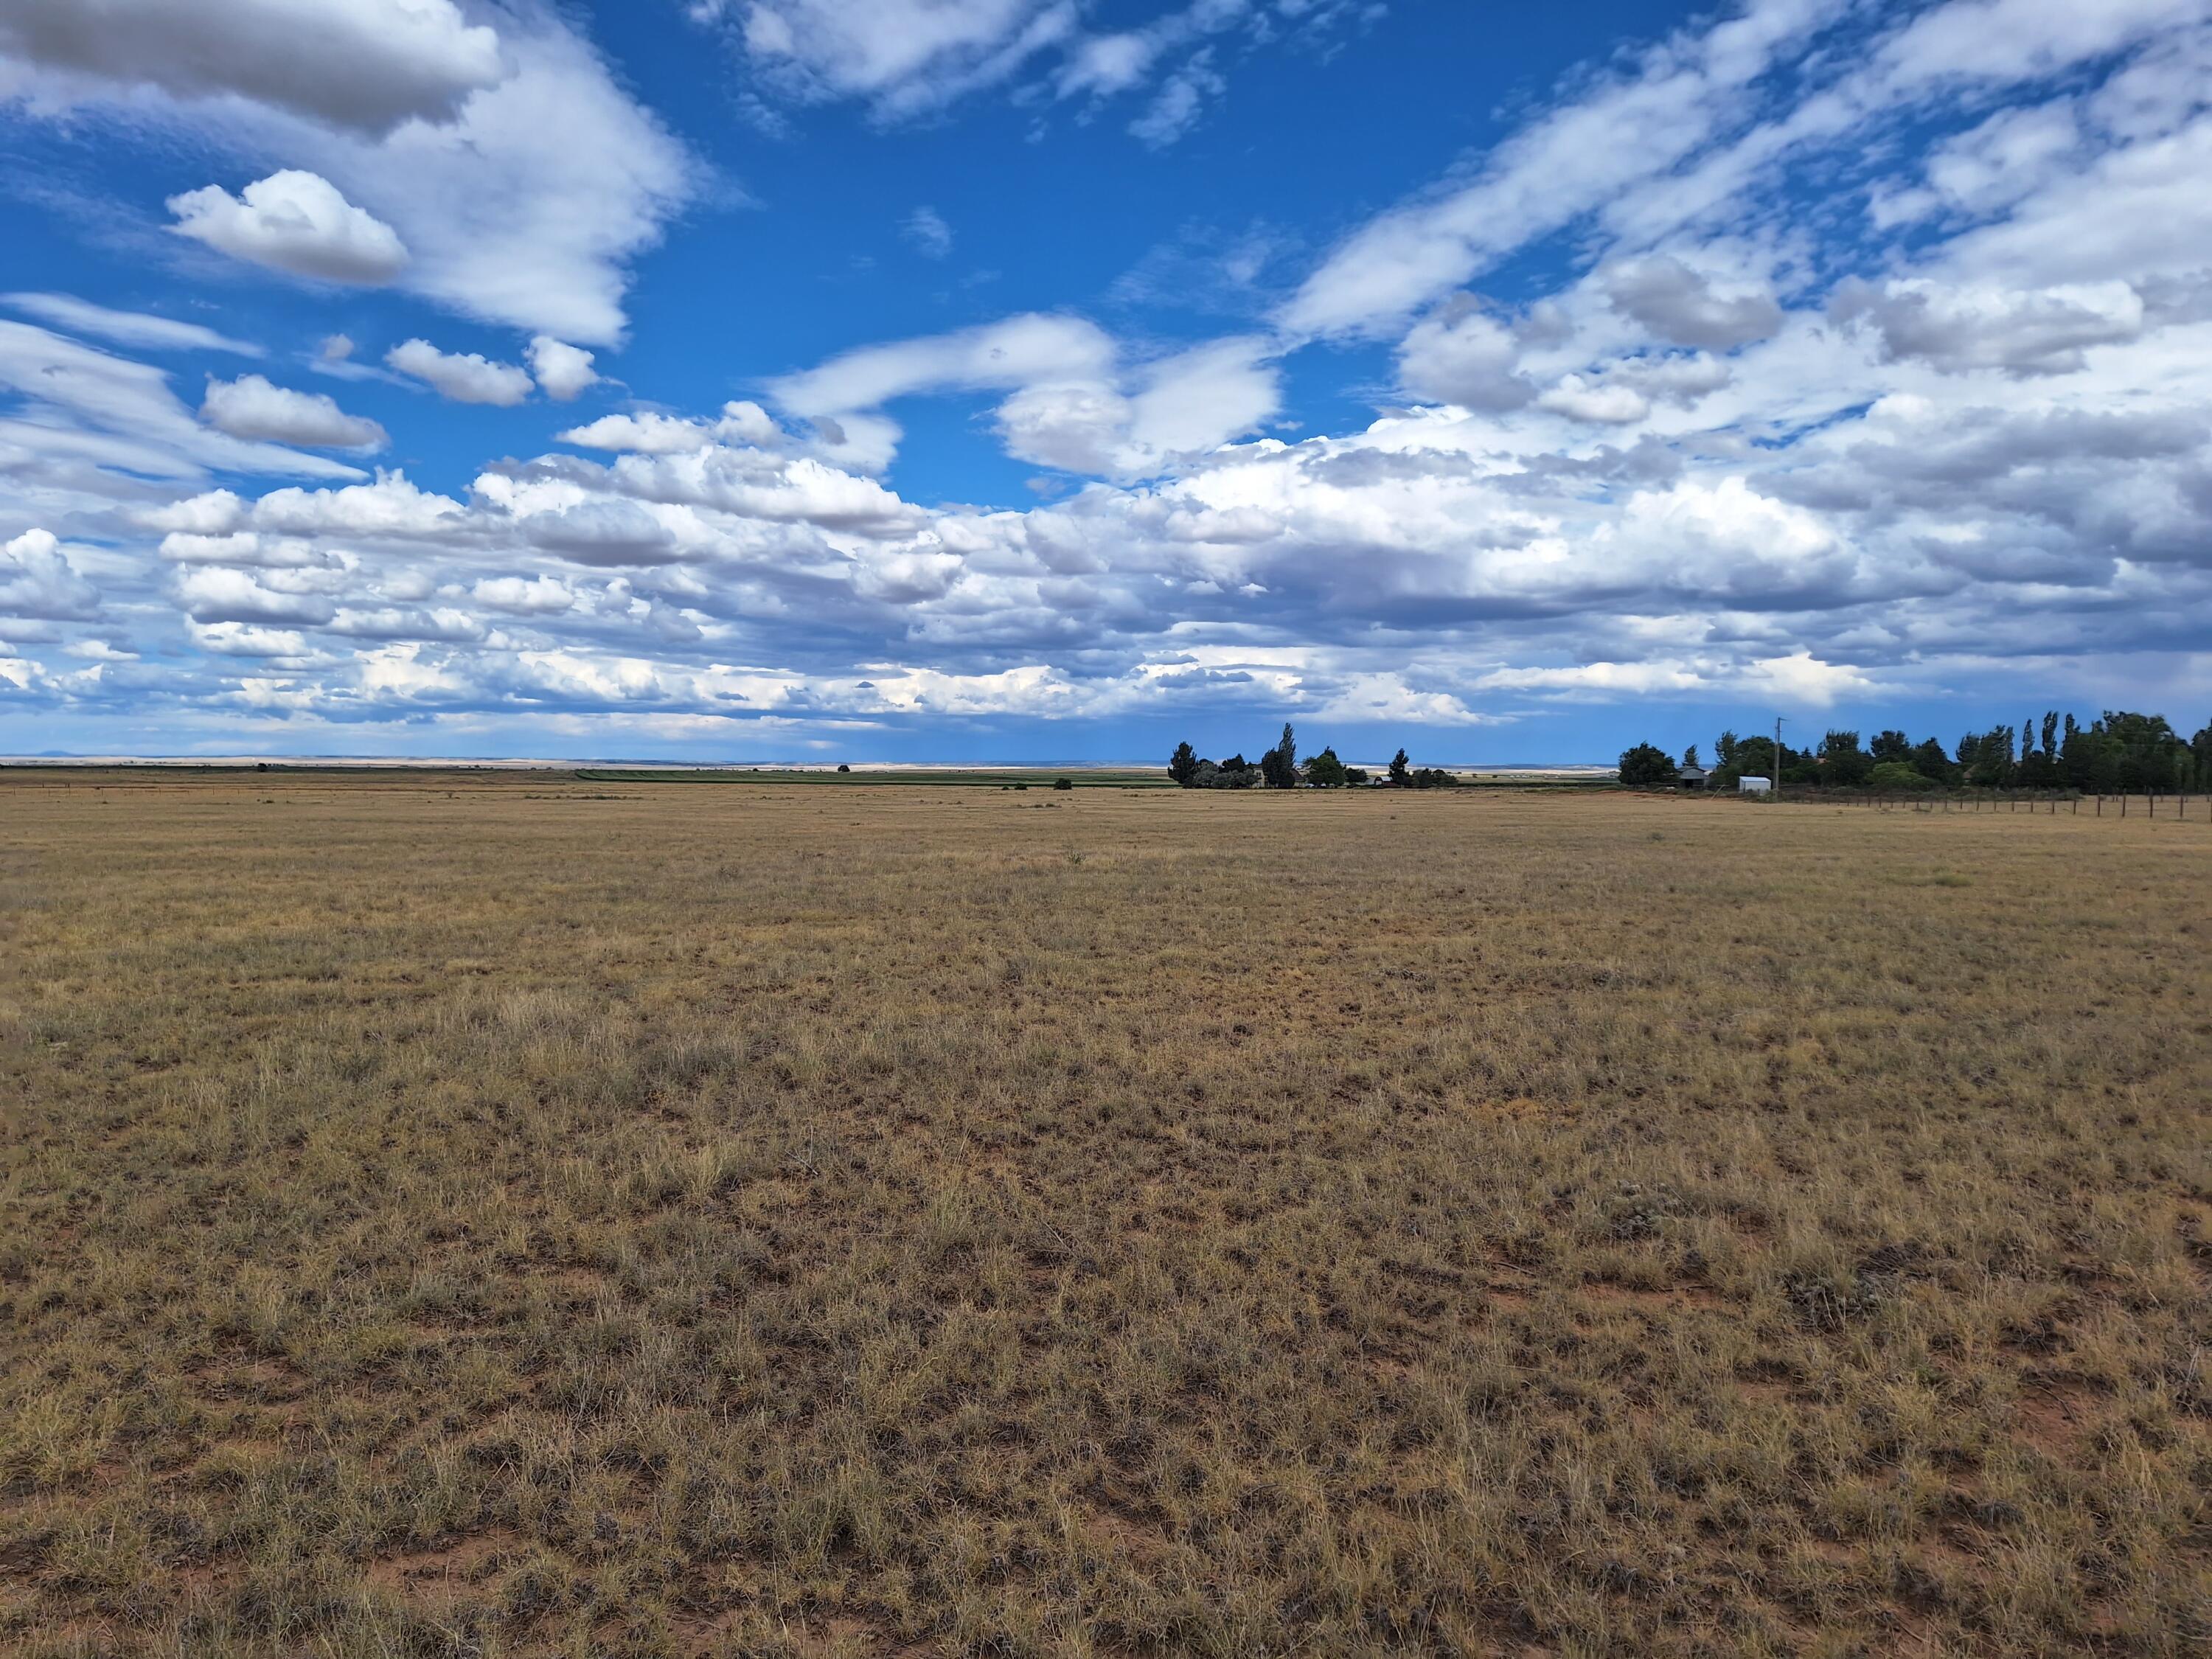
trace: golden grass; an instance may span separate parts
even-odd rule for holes
[[[172,779],[0,773],[0,1639],[26,1654],[459,1655],[2199,1653],[2212,1638],[2212,826],[2192,822],[1929,815],[1517,793],[1335,797],[571,784],[542,777]]]

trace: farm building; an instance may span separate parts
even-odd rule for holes
[[[1771,779],[1761,776],[1744,776],[1739,779],[1739,790],[1741,793],[1763,796],[1771,793],[1772,787]]]
[[[1709,775],[1705,769],[1693,765],[1685,765],[1678,770],[1675,781],[1678,787],[1686,789],[1703,789],[1706,785]]]

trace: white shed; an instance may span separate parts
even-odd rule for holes
[[[1769,778],[1762,776],[1743,776],[1739,779],[1739,790],[1741,793],[1753,795],[1765,795],[1771,793],[1772,785]]]

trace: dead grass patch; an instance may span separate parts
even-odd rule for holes
[[[2212,983],[2193,925],[2212,884],[2203,825],[2002,816],[1833,813],[1510,793],[1284,800],[1083,791],[1042,811],[1012,792],[689,786],[589,799],[551,780],[145,780],[106,798],[3,774],[0,814],[0,1648],[32,1653],[390,1656],[1711,1654],[2187,1655],[2212,1640]]]

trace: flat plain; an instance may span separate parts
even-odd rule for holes
[[[2212,823],[2044,815],[1940,815],[1504,791],[1325,795],[590,782],[535,775],[180,775],[0,772],[0,1647],[32,1655],[1516,1655],[2203,1653],[2212,1620]]]

